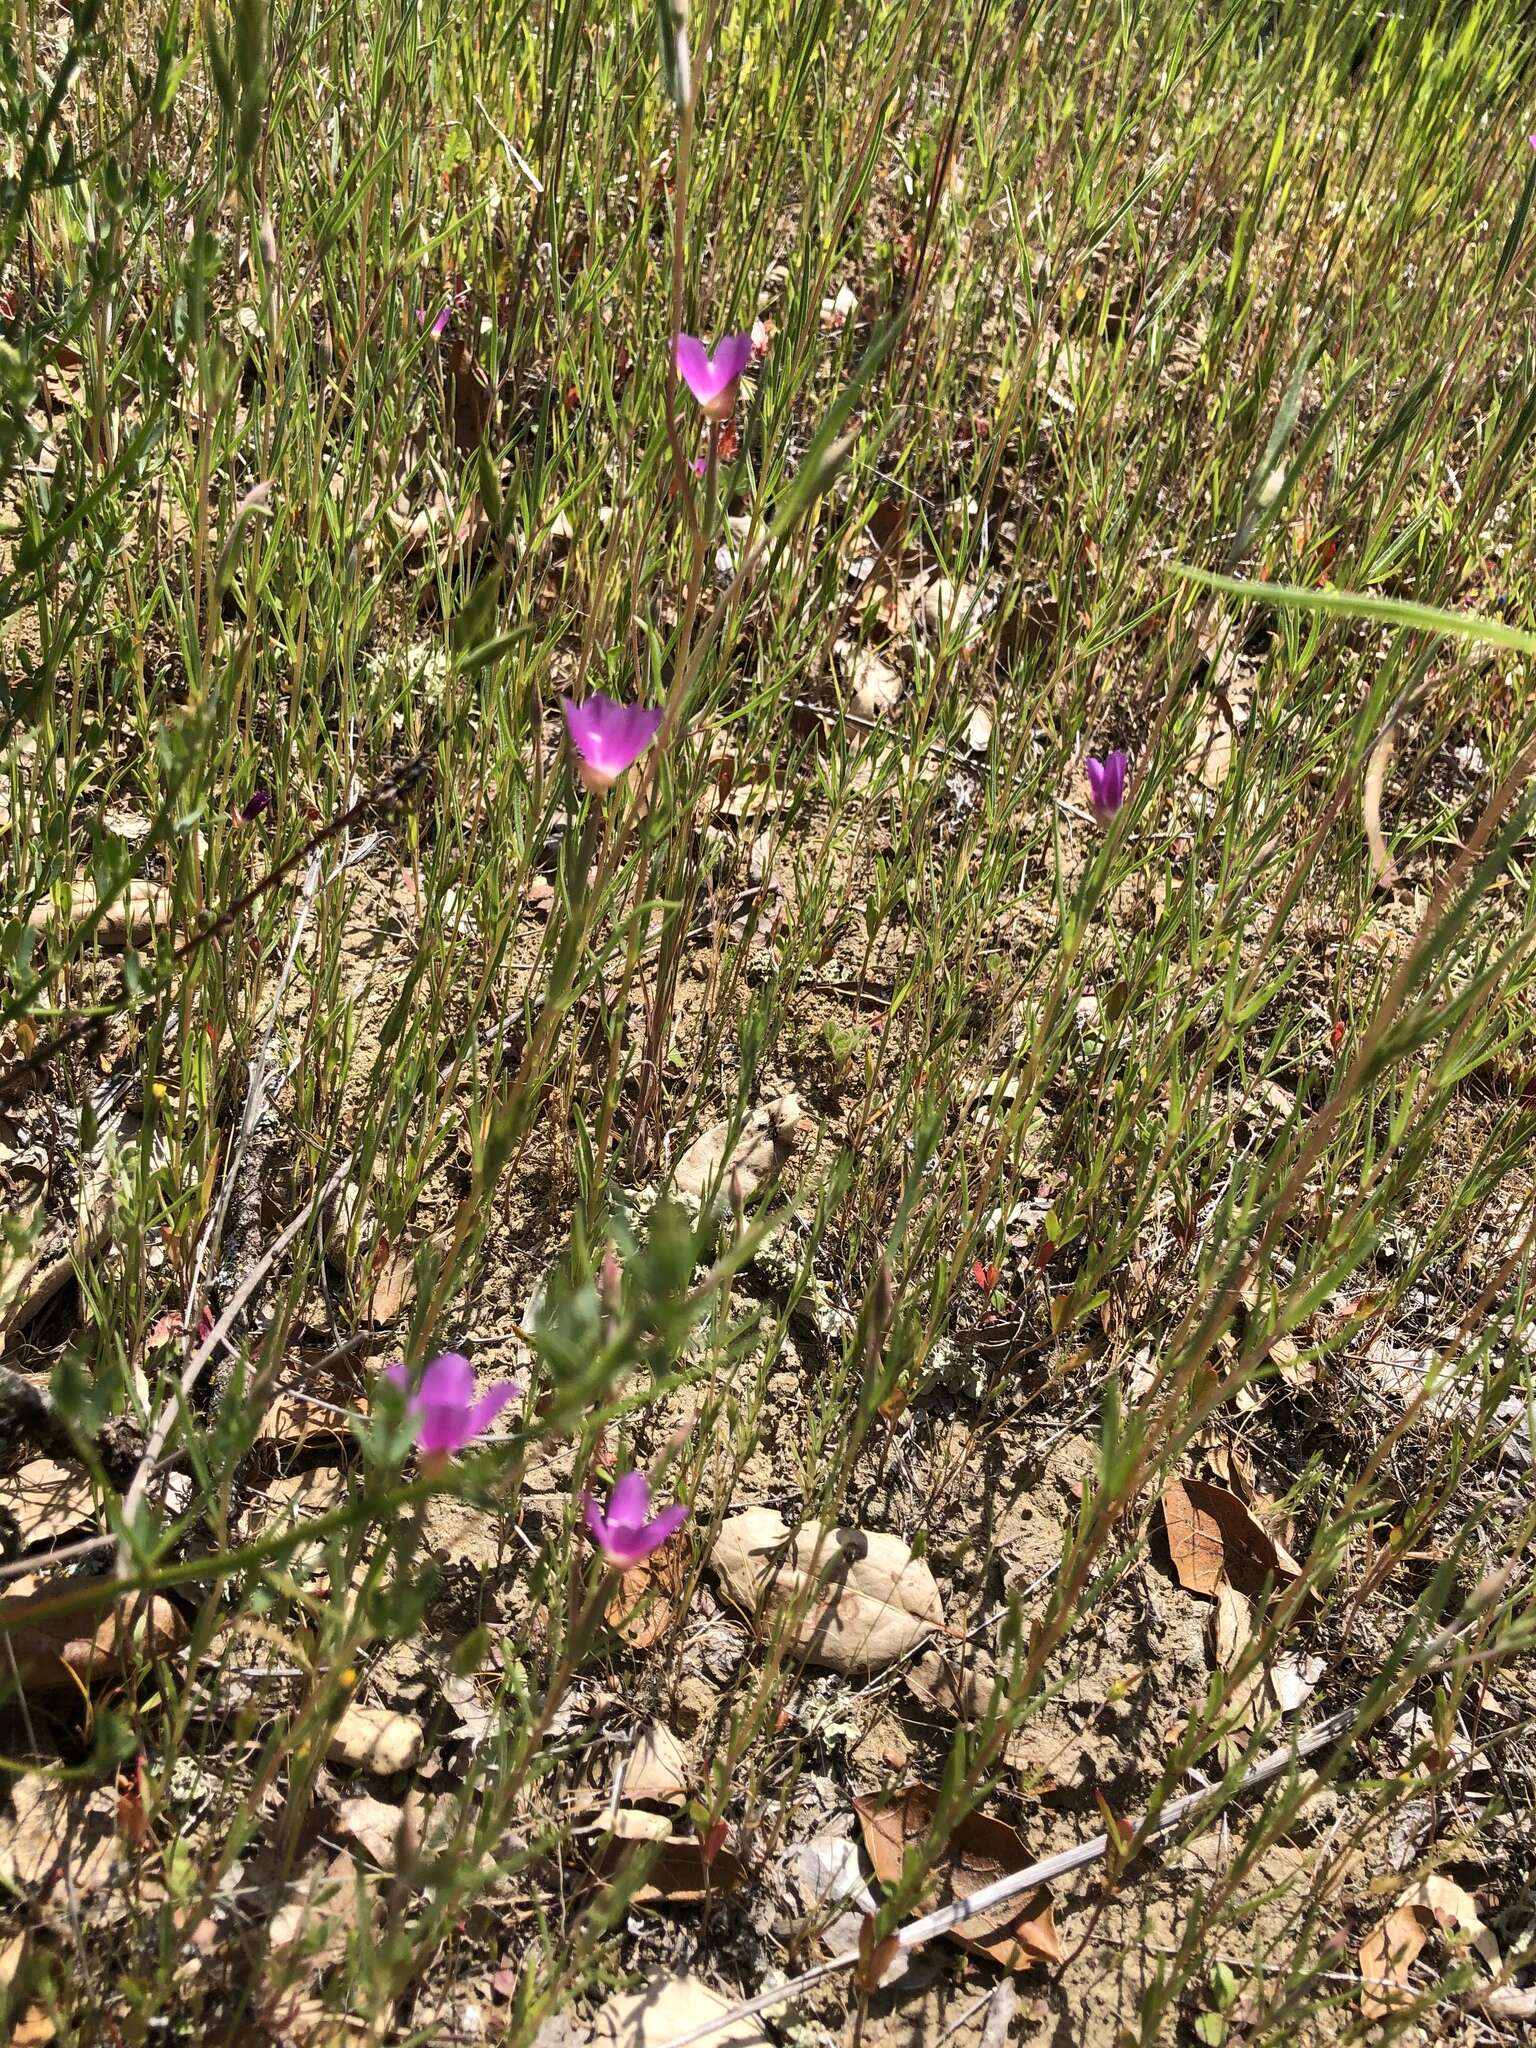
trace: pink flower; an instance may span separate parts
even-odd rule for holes
[[[676,367],[708,419],[719,421],[728,417],[733,407],[738,383],[752,356],[752,337],[750,332],[740,332],[721,338],[712,354],[698,338],[678,333],[674,342]]]
[[[598,795],[607,792],[652,742],[661,723],[662,711],[623,705],[598,692],[579,704],[567,697],[561,698],[568,731],[577,759],[577,772],[584,784]]]
[[[434,1359],[422,1372],[419,1386],[412,1388],[410,1374],[401,1363],[386,1367],[384,1377],[407,1394],[406,1412],[418,1424],[417,1443],[423,1467],[439,1467],[486,1429],[520,1390],[514,1382],[500,1381],[479,1398],[474,1370],[465,1356],[451,1352]]]
[[[600,1551],[610,1564],[625,1570],[653,1553],[682,1527],[689,1511],[681,1504],[671,1505],[650,1518],[650,1485],[644,1473],[630,1472],[618,1480],[612,1490],[605,1516],[592,1495],[583,1493],[583,1508],[588,1527]]]
[[[1128,761],[1124,751],[1116,750],[1101,761],[1091,755],[1085,758],[1084,769],[1089,787],[1091,808],[1100,825],[1106,825],[1124,804]]]

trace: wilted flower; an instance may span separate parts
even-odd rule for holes
[[[728,416],[734,404],[738,382],[753,356],[751,332],[741,332],[722,337],[711,354],[700,339],[679,333],[674,342],[676,367],[705,414],[710,420],[722,420]]]
[[[403,1364],[387,1366],[384,1377],[407,1394],[406,1412],[418,1425],[417,1448],[424,1467],[440,1466],[485,1430],[520,1391],[515,1383],[501,1380],[477,1398],[476,1376],[470,1362],[461,1354],[449,1352],[431,1361],[423,1371],[419,1385],[412,1387],[411,1376]]]
[[[561,698],[568,731],[577,759],[577,771],[583,783],[596,794],[606,793],[650,745],[663,719],[661,709],[623,705],[598,692],[579,704],[567,697]]]
[[[600,1551],[610,1564],[625,1570],[652,1554],[674,1535],[687,1519],[687,1508],[680,1504],[669,1506],[650,1517],[651,1493],[647,1477],[638,1471],[625,1474],[613,1487],[605,1515],[591,1494],[583,1494],[583,1508],[588,1527]]]
[[[1091,808],[1100,824],[1107,824],[1124,804],[1128,761],[1125,751],[1115,750],[1102,761],[1090,755],[1085,758],[1084,769],[1089,787]]]

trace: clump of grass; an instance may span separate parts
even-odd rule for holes
[[[1068,1954],[1047,1995],[1077,2013],[1118,1899],[1152,1913],[1162,1815],[1193,1787],[1229,1853],[1123,1983],[1119,2038],[1277,2041],[1360,2019],[1361,1860],[1406,1829],[1398,1875],[1461,1870],[1520,1968],[1530,1649],[1530,1054],[1529,357],[1528,33],[1496,7],[1105,8],[1084,0],[676,13],[235,6],[227,20],[80,1],[54,21],[18,5],[0,62],[9,163],[0,195],[0,829],[6,1455],[44,1451],[89,1478],[99,1531],[41,1567],[20,1525],[5,1574],[36,1579],[28,1630],[169,1601],[180,1645],[44,1702],[13,1659],[6,1753],[20,1773],[113,1790],[125,1867],[93,1895],[17,1884],[18,1963],[3,1995],[71,2037],[152,2027],[445,2029],[463,1986],[493,1981],[507,2039],[662,1963],[775,1998],[805,1958],[758,1913],[827,1732],[892,1708],[899,1671],[813,1715],[795,1636],[813,1596],[733,1634],[708,1581],[713,1538],[740,1501],[905,1537],[993,1661],[988,1697],[911,1741],[938,1788],[932,1826],[866,1925],[859,1966],[812,2018],[862,2014],[965,1818],[986,1801],[1048,1826],[1047,1773],[1026,1760],[1157,1572],[1164,1490],[1208,1450],[1255,1461],[1297,1563],[1255,1597],[1246,1640],[1197,1681],[1161,1640],[1093,1706],[1103,1869],[1059,1902]],[[385,1872],[326,1866],[303,1933],[281,1919],[331,1843],[330,1755],[349,1709],[423,1693],[479,1715],[432,1812],[403,1801]],[[699,1722],[697,1897],[637,1920],[652,1856],[603,1857],[574,1790],[600,1754],[606,1701]],[[1050,1563],[1025,1580],[993,1533],[1001,1472],[1052,1521]],[[690,1511],[672,1578],[632,1580],[647,1543],[630,1473]],[[460,1342],[521,1395],[489,1419],[428,1362]],[[315,1513],[267,1512],[321,1429],[335,1487]],[[750,366],[718,396],[675,337],[733,335]],[[1312,1739],[1259,1682],[1287,1656],[1310,1659]],[[1413,1984],[1419,2015],[1496,1991],[1464,1961]],[[796,1094],[798,1153],[753,1114]],[[1276,1873],[1325,1797],[1332,1832]],[[715,1174],[673,1199],[710,1127]],[[1065,1507],[1053,1447],[1080,1459]],[[856,708],[872,656],[886,697]]]

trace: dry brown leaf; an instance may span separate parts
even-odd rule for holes
[[[643,1731],[624,1767],[623,1795],[626,1799],[676,1805],[687,1799],[690,1774],[687,1758],[679,1741],[664,1724],[657,1722]]]
[[[1452,1880],[1438,1873],[1433,1873],[1411,1889],[1400,1903],[1425,1913],[1442,1932],[1471,1947],[1493,1973],[1502,1966],[1497,1940],[1482,1921],[1472,1895]]]
[[[387,1238],[381,1237],[376,1244],[359,1292],[358,1314],[361,1321],[378,1325],[389,1324],[414,1301],[416,1294],[415,1265],[415,1247],[405,1244],[392,1246]]]
[[[424,1736],[423,1724],[416,1718],[381,1707],[353,1704],[346,1708],[332,1730],[327,1745],[328,1762],[387,1776],[411,1769],[421,1758]]]
[[[871,647],[847,649],[845,666],[850,692],[850,708],[857,717],[875,721],[896,708],[903,694],[904,682],[900,672]]]
[[[1215,1649],[1218,1666],[1224,1671],[1231,1671],[1252,1636],[1252,1620],[1251,1605],[1247,1598],[1230,1587],[1218,1588],[1214,1616]]]
[[[650,1649],[666,1637],[677,1621],[683,1586],[692,1554],[686,1543],[668,1542],[650,1556],[622,1573],[607,1609],[608,1621],[633,1648]]]
[[[1253,1597],[1261,1592],[1268,1577],[1295,1578],[1301,1569],[1278,1540],[1268,1533],[1236,1495],[1204,1480],[1170,1479],[1161,1497],[1168,1548],[1181,1587],[1201,1594],[1215,1594],[1224,1584]]]
[[[1219,613],[1202,647],[1208,663],[1194,741],[1184,766],[1210,789],[1218,789],[1230,771],[1238,733],[1246,723],[1252,699],[1252,681],[1241,666],[1239,641],[1232,623]]]
[[[744,1200],[750,1200],[784,1165],[795,1149],[801,1118],[801,1107],[797,1095],[786,1094],[759,1106],[746,1120],[734,1149],[726,1161],[730,1127],[722,1121],[701,1135],[683,1154],[674,1172],[674,1184],[679,1193],[699,1202],[713,1188],[713,1208],[722,1216],[730,1212],[733,1180]]]
[[[1252,1611],[1248,1598],[1228,1585],[1218,1589],[1213,1621],[1214,1644],[1217,1666],[1229,1675],[1239,1662],[1252,1638]],[[1240,1723],[1250,1721],[1253,1698],[1262,1683],[1262,1673],[1252,1672],[1228,1695],[1226,1705],[1229,1713]]]
[[[637,1846],[650,1846],[646,1876],[631,1896],[640,1903],[663,1899],[679,1903],[697,1902],[709,1895],[735,1891],[743,1881],[746,1872],[738,1856],[722,1847],[706,1860],[704,1845],[696,1835],[674,1832],[671,1818],[628,1807],[619,1807],[611,1817],[600,1860],[601,1873],[608,1876],[631,1858]]]
[[[1390,890],[1397,880],[1397,868],[1388,850],[1381,824],[1381,808],[1386,773],[1395,750],[1395,726],[1389,724],[1376,742],[1367,761],[1362,790],[1362,816],[1368,844],[1373,882],[1378,889]]]
[[[187,1626],[179,1610],[166,1598],[128,1595],[56,1618],[47,1611],[58,1598],[57,1584],[28,1595],[0,1600],[0,1630],[5,1636],[16,1665],[13,1672],[9,1656],[0,1665],[0,1689],[8,1691],[15,1682],[31,1693],[87,1688],[109,1678],[120,1679],[133,1662],[171,1655],[187,1638]]]
[[[417,1290],[416,1261],[422,1247],[422,1240],[394,1245],[381,1236],[375,1246],[368,1273],[364,1275],[359,1294],[359,1315],[363,1321],[378,1325],[391,1324],[415,1302]],[[430,1241],[441,1250],[446,1248],[447,1236],[434,1236]]]
[[[961,645],[968,646],[980,636],[983,630],[983,595],[976,586],[968,584],[955,585],[946,578],[938,577],[923,590],[921,602],[922,617],[930,633],[939,638],[958,636]]]
[[[169,890],[153,884],[135,881],[107,907],[93,935],[93,943],[104,950],[120,950],[130,943],[136,946],[146,943],[156,930],[171,926],[171,898]],[[35,905],[28,918],[28,927],[37,932],[65,922],[73,928],[95,915],[100,900],[95,885],[89,881],[77,881],[71,885],[67,918],[61,918],[51,896]]]
[[[1321,1656],[1292,1653],[1279,1659],[1266,1672],[1266,1680],[1277,1707],[1284,1713],[1294,1712],[1305,1703],[1320,1681],[1326,1669],[1326,1660]]]
[[[57,2038],[57,2025],[43,2007],[35,2002],[30,2002],[23,2010],[14,2024],[10,2036],[10,2048],[45,2048]]]
[[[300,1876],[290,1888],[290,1896],[274,1915],[268,1927],[269,1948],[275,1955],[295,1945],[300,1939],[320,1926],[326,1931],[321,1945],[306,1959],[316,1970],[345,1955],[347,1931],[356,1919],[356,1867],[351,1856],[340,1854]]]
[[[1281,1379],[1287,1385],[1295,1388],[1310,1387],[1317,1379],[1318,1368],[1315,1359],[1304,1359],[1298,1345],[1288,1335],[1274,1338],[1269,1349],[1269,1358],[1276,1368]]]
[[[95,1487],[87,1473],[63,1466],[48,1458],[36,1458],[0,1481],[0,1506],[14,1514],[23,1545],[30,1548],[43,1543],[53,1544],[75,1534],[95,1529],[97,1519]]]
[[[1032,1857],[1016,1829],[995,1817],[974,1813],[958,1823],[931,1868],[937,1894],[929,1903],[929,1909],[964,1899],[1003,1876],[1028,1865]],[[1049,1889],[1042,1887],[1021,1901],[1009,1901],[946,1937],[1012,1970],[1062,1962]],[[888,1803],[877,1798],[856,1798],[853,1803],[877,1878],[888,1887],[899,1882],[907,1850],[928,1837],[937,1805],[937,1792],[925,1785],[913,1783]]]
[[[934,1712],[965,1720],[976,1720],[984,1714],[996,1688],[995,1666],[989,1652],[977,1645],[960,1644],[951,1651],[935,1646],[913,1662],[905,1674],[908,1688],[923,1706]]]
[[[614,1995],[594,2016],[590,2038],[593,2048],[657,2048],[694,2029],[718,2020],[737,2002],[715,1991],[694,1976],[656,1977],[636,1992]],[[756,2018],[744,2018],[722,2028],[712,2036],[711,2048],[770,2048],[769,2039]]]
[[[339,1835],[362,1849],[372,1863],[384,1871],[393,1872],[396,1866],[403,1812],[402,1808],[366,1795],[360,1795],[342,1801],[337,1810],[336,1822]]]
[[[22,1892],[45,1897],[70,1889],[81,1898],[100,1888],[126,1859],[127,1851],[115,1829],[110,1789],[56,1781],[35,1771],[10,1779],[10,1812],[0,1815],[0,1881]]]
[[[731,1602],[749,1614],[765,1639],[772,1634],[777,1618],[796,1605],[801,1609],[790,1634],[790,1646],[802,1658],[851,1676],[881,1670],[945,1627],[939,1591],[929,1567],[896,1535],[841,1529],[824,1532],[817,1523],[807,1523],[793,1536],[777,1512],[753,1508],[723,1523],[710,1559]]]
[[[1368,2020],[1380,2019],[1407,2001],[1406,1992],[1410,1970],[1423,1947],[1427,1935],[1428,1917],[1413,1907],[1402,1904],[1373,1927],[1360,1946],[1358,1958],[1360,1973],[1366,1981],[1360,1992],[1361,2017]]]

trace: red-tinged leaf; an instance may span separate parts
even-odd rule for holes
[[[855,1970],[856,1983],[868,1995],[880,1989],[887,1968],[899,1951],[899,1941],[895,1935],[888,1935],[876,1942],[875,1935],[876,1919],[874,1915],[867,1915],[861,1920],[858,1949],[859,1960]]]
[[[1135,1835],[1135,1823],[1128,1818],[1117,1816],[1108,1803],[1101,1789],[1095,1786],[1094,1793],[1096,1803],[1112,1845],[1122,1854],[1129,1849]]]

